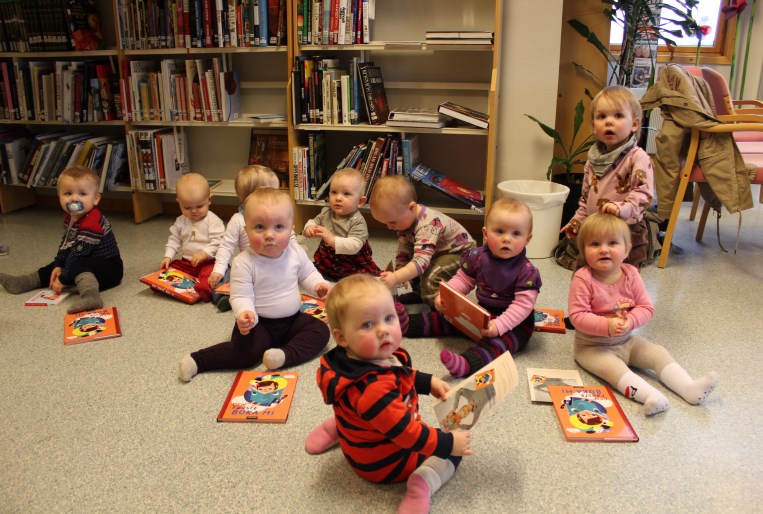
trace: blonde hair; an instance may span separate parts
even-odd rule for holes
[[[617,85],[604,88],[595,95],[591,103],[591,120],[593,121],[598,104],[602,99],[606,99],[611,105],[621,106],[630,110],[633,119],[641,121],[643,116],[643,109],[638,99],[631,90],[622,86]],[[636,133],[640,134],[640,128]]]
[[[202,193],[206,197],[211,196],[207,179],[202,175],[198,173],[190,172],[181,175],[176,184],[176,196],[179,197],[188,194],[198,193],[201,197]]]
[[[367,297],[373,294],[386,295],[391,299],[391,291],[376,278],[367,274],[355,274],[341,279],[330,291],[326,301],[326,312],[331,329],[341,329],[343,323],[352,307],[360,298]]]
[[[627,248],[631,245],[631,232],[626,222],[620,218],[611,214],[597,212],[587,217],[580,228],[577,237],[577,242],[579,250],[577,264],[577,268],[587,265],[585,257],[585,248],[589,240],[598,236],[615,236],[622,237]]]
[[[533,225],[533,217],[532,212],[526,204],[518,200],[511,198],[499,198],[492,202],[485,216],[485,224],[487,227],[492,213],[499,210],[504,212],[511,213],[525,212],[529,222],[529,235],[532,235]]]
[[[370,200],[372,206],[376,203],[394,201],[402,205],[406,205],[412,202],[417,202],[417,197],[415,189],[412,183],[405,177],[401,175],[388,175],[378,179],[373,187]]]
[[[363,176],[357,169],[353,168],[342,168],[334,173],[331,178],[331,180],[337,179],[346,178],[354,180],[356,184],[358,189],[361,190],[361,197],[363,192],[362,189],[365,181]]]
[[[276,188],[264,187],[260,187],[248,195],[244,202],[244,216],[248,226],[248,220],[251,215],[250,212],[254,207],[263,205],[268,206],[272,206],[285,201],[289,206],[290,213],[293,219],[293,205],[291,197],[285,192]]]
[[[66,178],[77,181],[83,179],[89,179],[97,189],[100,187],[100,179],[96,173],[91,169],[81,165],[75,165],[67,168],[62,172],[60,174],[57,181],[57,189],[60,194],[60,189],[61,179]]]
[[[264,187],[278,188],[280,184],[277,176],[271,168],[257,164],[242,166],[235,178],[234,185],[237,197],[243,203],[249,194],[259,188]]]

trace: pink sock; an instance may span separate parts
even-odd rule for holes
[[[416,474],[412,474],[407,481],[407,491],[405,496],[401,502],[398,509],[398,514],[409,514],[428,513],[430,505],[430,487],[424,478]]]
[[[469,370],[469,364],[466,358],[447,350],[442,350],[440,354],[440,359],[453,377],[462,377],[467,375]]]
[[[396,312],[398,316],[402,334],[405,335],[407,332],[409,324],[409,317],[405,309],[403,304],[399,302],[395,302],[394,305]]]
[[[311,454],[319,454],[324,452],[339,442],[338,432],[337,431],[335,418],[331,417],[322,423],[308,434],[305,443],[305,450]]]

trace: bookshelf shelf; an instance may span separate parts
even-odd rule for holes
[[[102,57],[118,57],[119,51],[115,49],[88,51],[84,52],[80,51],[36,52],[0,52],[0,58],[13,58],[33,60],[38,59],[84,60]]]
[[[493,45],[487,44],[480,45],[470,44],[430,44],[423,41],[373,41],[368,44],[342,45],[299,45],[300,52],[321,52],[332,51],[363,52],[367,51],[382,52],[468,52],[491,52],[494,50]]]
[[[251,47],[235,48],[231,47],[197,48],[180,48],[148,49],[131,49],[122,51],[125,56],[148,56],[163,57],[193,55],[218,55],[241,54],[264,53],[286,53],[289,51],[285,45],[280,47]]]
[[[348,126],[343,124],[299,124],[294,127],[298,130],[313,131],[370,132],[377,133],[421,133],[457,135],[484,136],[488,134],[488,130],[484,129],[463,127],[455,128],[449,127],[439,128],[402,127],[382,125],[371,125],[367,123],[360,123],[362,124]]]

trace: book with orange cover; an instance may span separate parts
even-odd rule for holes
[[[327,324],[328,324],[328,320],[325,307],[325,300],[302,293],[301,296],[302,304],[300,308],[301,311],[311,315]]]
[[[217,418],[217,422],[286,423],[294,396],[299,373],[291,371],[275,373],[271,371],[239,371],[233,383]]]
[[[440,282],[440,300],[443,305],[443,309],[441,312],[446,319],[450,323],[474,341],[477,341],[483,338],[481,329],[487,329],[490,318],[490,313],[485,309],[467,297],[450,286],[445,282]]]
[[[565,438],[570,441],[635,442],[639,440],[638,436],[625,415],[611,389],[607,386],[575,386],[549,385],[548,390],[556,416],[559,421]]]
[[[116,307],[105,307],[100,309],[66,315],[64,321],[64,343],[66,346],[122,336]]]
[[[534,311],[535,331],[543,332],[562,333],[566,333],[566,329],[564,321],[564,310],[539,308],[535,307]]]
[[[157,271],[140,278],[140,281],[148,285],[153,289],[173,297],[188,304],[196,303],[200,298],[199,294],[193,288],[198,281],[197,279],[179,270],[173,268],[169,268],[164,271]]]

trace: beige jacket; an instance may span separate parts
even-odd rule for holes
[[[658,214],[665,219],[670,215],[680,179],[680,172],[688,149],[689,129],[711,127],[722,123],[716,119],[711,93],[704,79],[692,75],[679,65],[668,64],[660,72],[655,84],[645,94],[640,101],[644,109],[659,108],[664,121],[662,129],[656,139],[657,152],[654,161]],[[698,162],[707,180],[707,184],[701,184],[703,197],[717,210],[723,205],[732,213],[751,208],[753,204],[748,171],[731,133],[711,133],[701,132],[698,153]]]

